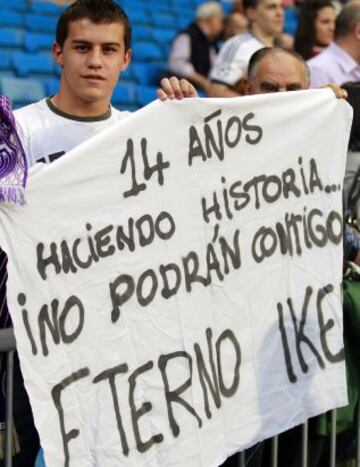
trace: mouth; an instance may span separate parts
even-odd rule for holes
[[[82,76],[82,78],[90,82],[94,82],[95,83],[100,82],[105,80],[104,76],[92,74],[90,75],[86,75]]]

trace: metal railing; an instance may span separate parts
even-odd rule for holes
[[[6,397],[5,442],[5,467],[12,467],[12,443],[13,421],[13,392],[14,370],[14,356],[16,345],[13,329],[11,328],[0,330],[0,353],[6,353],[6,364],[7,368],[6,381]]]
[[[13,330],[12,328],[0,330],[0,353],[6,353],[7,368],[6,387],[6,420],[5,443],[5,467],[12,467],[12,442],[13,420],[13,398],[14,364],[14,353],[16,349],[16,345]],[[336,410],[332,410],[331,415],[330,454],[329,467],[336,467]],[[302,425],[301,448],[301,467],[308,467],[309,453],[308,430],[308,422]],[[271,467],[278,467],[279,441],[278,436],[274,436],[271,441]],[[356,460],[356,467],[360,467],[360,404],[358,404],[357,415],[357,426],[356,431],[357,437]],[[238,461],[239,467],[246,467],[246,455],[244,451],[238,454]]]

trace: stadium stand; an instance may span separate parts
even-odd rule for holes
[[[59,70],[53,62],[50,52],[54,36],[57,19],[65,7],[54,2],[43,0],[0,0],[0,92],[5,92],[12,100],[15,109],[27,103],[38,100],[42,96],[54,94],[58,88],[59,78]],[[136,110],[154,99],[158,79],[166,70],[166,62],[171,43],[177,32],[184,28],[192,21],[196,7],[202,0],[116,0],[127,12],[133,25],[133,38],[134,52],[130,68],[121,75],[121,83],[114,92],[113,101],[114,105],[124,110]],[[296,19],[293,12],[288,12],[288,28],[289,32],[294,30]],[[224,9],[227,13],[231,7],[231,0],[222,0]]]

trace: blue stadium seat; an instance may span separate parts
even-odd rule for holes
[[[41,32],[45,32],[54,34],[56,29],[57,17],[53,16],[42,15],[36,14],[27,14],[25,19],[26,25],[30,31]]]
[[[0,8],[3,12],[4,9],[9,9],[23,12],[27,11],[28,7],[28,1],[26,0],[10,0],[12,1],[6,0],[0,0]]]
[[[144,106],[157,99],[157,97],[156,92],[157,88],[152,86],[145,86],[139,85],[137,88],[137,95],[138,103],[140,106]]]
[[[133,73],[137,83],[143,85],[157,85],[159,81],[159,77],[161,74],[166,72],[166,63],[162,64],[164,65],[145,63],[133,63],[132,66]]]
[[[19,52],[13,52],[13,65],[17,75],[23,77],[24,77],[30,74],[47,74],[51,75],[54,74],[55,66],[51,54],[34,54]]]
[[[5,70],[9,71],[12,70],[12,53],[8,51],[0,50],[0,70]]]
[[[298,13],[296,9],[292,8],[286,8],[285,11],[284,32],[288,34],[295,35],[297,29],[298,17]]]
[[[52,96],[56,94],[58,92],[60,84],[60,79],[56,77],[49,77],[47,78],[42,78],[38,80],[43,84],[43,85],[45,92],[47,96]]]
[[[23,47],[24,39],[23,30],[19,29],[1,28],[0,31],[0,47],[9,48],[21,48]]]
[[[49,15],[59,16],[64,9],[64,8],[57,4],[44,1],[40,0],[33,0],[31,6],[31,10],[35,13]]]
[[[134,42],[133,47],[134,55],[133,57],[134,61],[142,62],[145,61],[163,61],[165,58],[164,54],[160,47],[157,44],[148,42]]]
[[[170,15],[159,13],[155,11],[154,11],[151,16],[152,25],[159,28],[165,29],[169,29],[175,31],[177,30],[177,20],[175,16],[174,15]]]
[[[132,24],[136,27],[136,25],[142,25],[149,26],[150,24],[150,18],[148,14],[144,8],[142,8],[136,9],[132,7],[126,9],[126,12],[129,17]]]
[[[176,31],[165,29],[154,29],[152,32],[154,40],[160,45],[170,45],[172,42],[176,34]]]
[[[26,32],[24,40],[25,49],[30,52],[35,52],[41,50],[46,51],[50,51],[52,44],[54,40],[54,35],[44,33]]]
[[[23,79],[11,77],[4,77],[0,79],[0,92],[8,96],[12,100],[15,105],[23,104],[24,105],[32,102],[37,101],[45,97],[44,89],[42,85],[39,81],[32,79]]]
[[[127,84],[118,84],[115,88],[111,100],[113,104],[128,104],[132,105],[136,104],[137,100],[136,91],[136,87],[135,85]]]
[[[133,30],[132,35],[134,41],[146,41],[151,42],[153,39],[153,31],[151,27],[147,27],[142,25],[137,25],[139,26],[135,26]]]
[[[21,13],[12,11],[8,11],[3,8],[5,7],[3,7],[0,13],[0,26],[3,27],[3,26],[10,27],[18,27],[20,28],[24,26],[25,22],[24,17]]]

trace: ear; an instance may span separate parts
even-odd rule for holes
[[[357,40],[360,40],[360,21],[356,24],[355,29],[355,36]]]
[[[52,46],[52,54],[55,61],[57,65],[63,67],[63,59],[62,48],[56,41]]]
[[[125,53],[124,58],[124,63],[123,63],[121,71],[125,71],[128,67],[131,61],[132,55],[132,49],[128,49]]]

